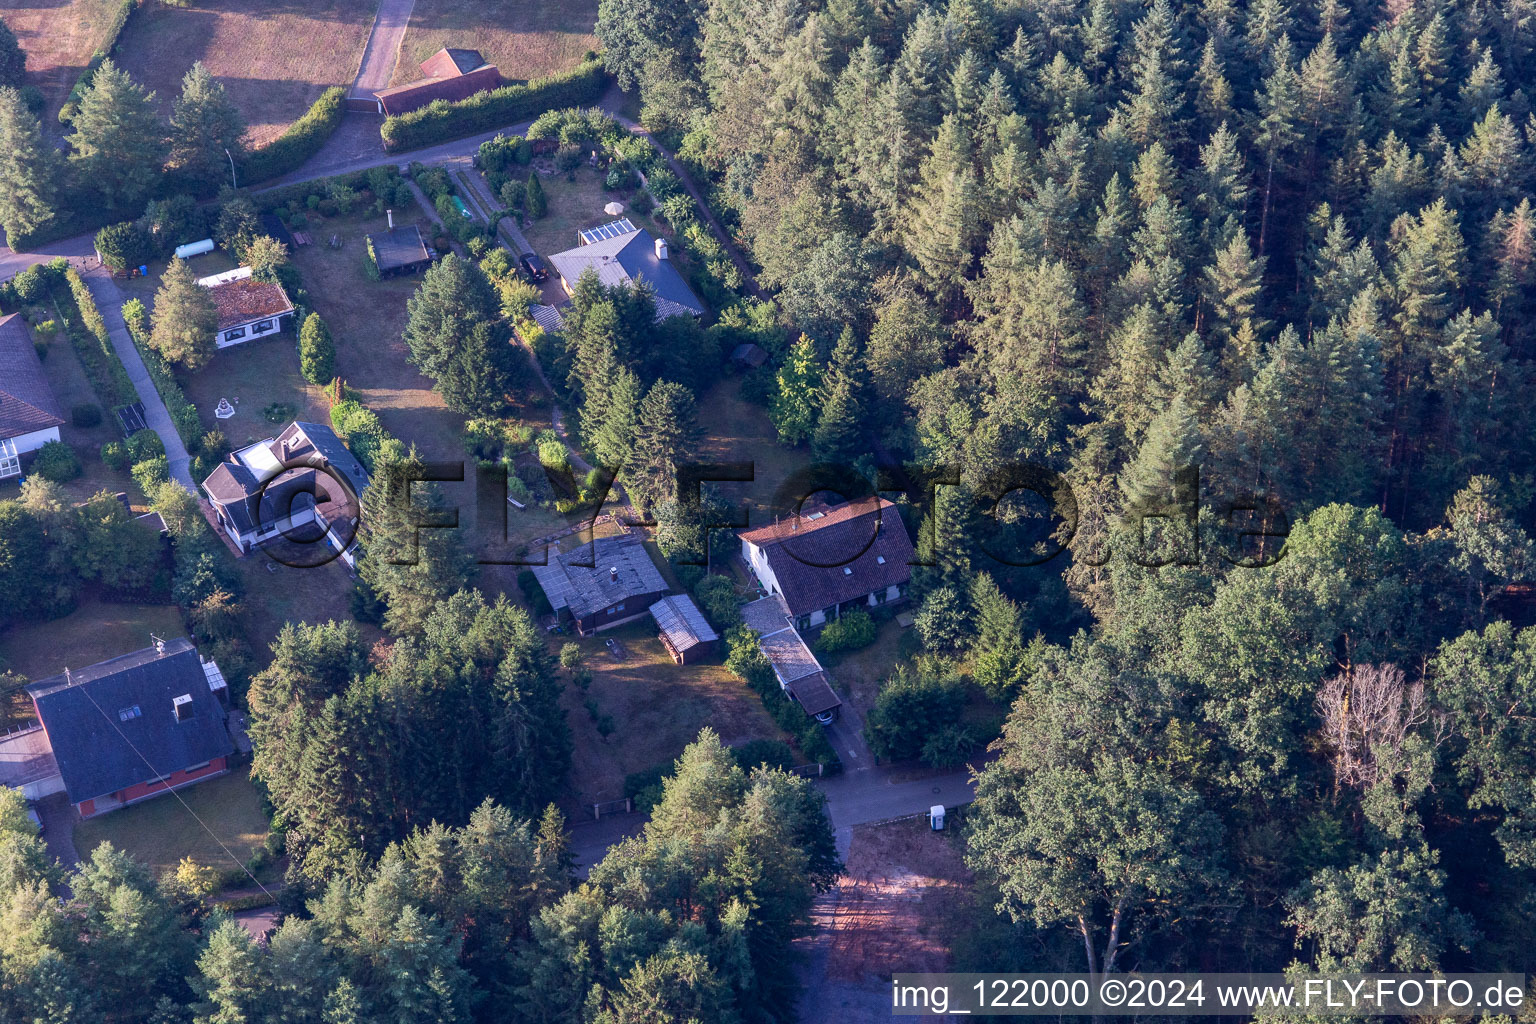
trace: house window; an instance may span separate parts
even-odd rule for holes
[[[9,438],[0,439],[0,479],[20,475],[19,455],[13,439]]]
[[[245,337],[247,332],[244,327],[228,330],[224,336],[226,341],[234,341]]]
[[[136,705],[120,709],[119,714],[120,721],[125,722],[141,716],[142,712],[140,706]]]
[[[258,334],[264,333],[273,329],[273,321],[269,319],[256,323],[253,329],[253,333]]]
[[[625,603],[619,603],[612,608],[610,612],[615,613],[622,612],[625,608]]]

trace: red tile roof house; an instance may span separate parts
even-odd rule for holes
[[[225,273],[200,279],[196,283],[210,290],[218,310],[218,325],[215,341],[220,349],[280,331],[291,321],[295,308],[280,284],[260,281],[253,278],[251,267],[242,267]]]
[[[478,51],[468,49],[444,48],[419,65],[424,78],[374,93],[380,114],[397,115],[419,108],[439,99],[451,102],[461,101],[477,93],[498,88],[503,84],[498,69],[486,62]]]
[[[885,499],[871,498],[834,505],[806,506],[798,516],[741,533],[742,557],[768,595],[780,595],[796,629],[805,630],[820,626],[853,608],[874,607],[903,599],[910,582],[914,549],[894,504]]]
[[[41,728],[7,736],[0,744],[0,774],[6,782],[40,793],[65,791],[84,819],[224,774],[237,747],[227,727],[227,713],[220,697],[227,686],[216,663],[202,660],[188,639],[177,639],[78,670],[70,670],[27,687]],[[17,757],[5,756],[16,746]]]
[[[20,476],[22,469],[21,458],[49,442],[60,440],[59,427],[63,424],[62,411],[47,379],[24,319],[19,313],[0,317],[0,479]]]

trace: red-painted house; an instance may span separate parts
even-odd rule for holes
[[[227,713],[216,692],[225,684],[214,662],[204,662],[190,642],[180,638],[78,670],[70,670],[27,687],[65,788],[82,817],[87,818],[225,773],[236,747],[226,726]]]
[[[486,62],[478,51],[458,48],[444,48],[419,65],[424,78],[403,85],[374,92],[379,112],[388,115],[397,115],[419,108],[439,99],[451,102],[461,101],[480,92],[497,89],[503,84],[497,67]]]

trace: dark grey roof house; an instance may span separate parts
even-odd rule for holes
[[[533,567],[533,572],[552,607],[562,620],[570,620],[581,635],[587,635],[632,621],[647,614],[651,605],[670,588],[638,536],[626,535],[598,538],[592,543],[561,554],[552,551],[547,565]]]
[[[659,636],[676,664],[687,664],[705,657],[715,649],[719,636],[691,597],[685,594],[667,596],[651,605],[649,610],[659,629]]]
[[[235,747],[226,726],[226,711],[212,690],[218,667],[201,659],[189,640],[177,639],[78,670],[70,670],[27,687],[67,792],[85,818],[224,773]]]
[[[353,544],[362,493],[370,481],[366,471],[329,426],[295,420],[278,435],[234,452],[201,483],[229,540],[244,553],[283,537],[314,544],[323,537],[349,565],[354,564]]]
[[[666,239],[654,238],[646,230],[634,228],[627,219],[582,232],[583,237],[592,236],[594,240],[549,257],[549,261],[559,276],[566,293],[571,296],[576,283],[587,269],[591,269],[605,286],[632,286],[643,280],[651,286],[656,295],[657,321],[678,315],[702,316],[706,309],[669,258]]]
[[[740,533],[743,557],[767,593],[781,596],[798,629],[819,626],[854,606],[872,607],[901,599],[910,581],[914,549],[895,506],[881,497],[833,505],[807,506],[800,515]]]
[[[0,317],[0,479],[17,476],[21,474],[21,457],[49,442],[60,440],[59,428],[64,422],[61,408],[51,389],[24,319],[19,313]]]

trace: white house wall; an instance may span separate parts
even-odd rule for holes
[[[59,428],[55,426],[43,430],[35,431],[16,436],[11,439],[15,445],[18,454],[34,451],[40,448],[48,442],[61,440]]]
[[[744,557],[756,576],[761,585],[771,594],[782,594],[782,589],[769,563],[764,549],[743,539],[742,544]]]
[[[288,314],[292,310],[269,317],[264,317],[243,325],[237,325],[220,331],[216,336],[216,345],[220,350],[281,331],[281,317]],[[244,335],[233,339],[229,338],[229,333],[244,329]],[[262,330],[256,330],[255,324],[268,322],[272,325]]]

